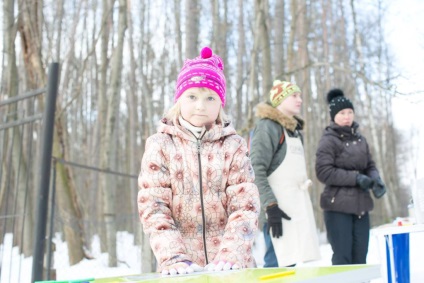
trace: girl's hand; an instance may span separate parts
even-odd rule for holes
[[[205,270],[210,271],[218,271],[235,270],[240,269],[239,265],[238,264],[234,264],[230,262],[222,261],[216,262],[218,261],[215,261],[205,266]]]
[[[179,262],[166,267],[162,270],[161,274],[164,275],[188,274],[195,272],[202,271],[203,269],[202,267],[190,261],[182,261],[184,262]]]

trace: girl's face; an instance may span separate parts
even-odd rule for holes
[[[297,92],[289,96],[281,102],[281,104],[277,106],[277,109],[284,113],[286,115],[290,117],[300,114],[301,110],[302,103],[301,92]]]
[[[220,98],[216,93],[216,92],[207,88],[199,88],[191,88],[187,90],[183,93],[179,99],[180,104],[181,108],[181,112],[182,118],[194,126],[201,127],[213,124],[217,120],[221,107],[221,102]]]
[[[352,109],[348,108],[347,108],[340,111],[335,115],[334,120],[335,123],[340,126],[352,126],[352,125],[354,118],[354,112]]]

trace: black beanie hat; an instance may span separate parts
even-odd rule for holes
[[[327,101],[329,105],[329,110],[331,118],[331,121],[334,121],[334,118],[336,114],[340,111],[344,109],[350,108],[350,109],[354,110],[354,108],[352,102],[346,97],[344,95],[343,91],[340,89],[334,88],[336,89],[331,89],[327,94]]]

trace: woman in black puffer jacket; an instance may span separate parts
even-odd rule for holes
[[[332,265],[351,264],[365,264],[368,248],[370,224],[368,212],[373,209],[373,201],[370,195],[370,189],[378,199],[385,193],[385,185],[381,180],[375,163],[372,159],[366,139],[358,131],[359,124],[354,121],[354,107],[350,100],[344,96],[343,90],[333,89],[327,95],[331,119],[330,125],[326,127],[320,141],[316,154],[316,162],[315,167],[317,178],[326,185],[324,191],[321,195],[320,202],[321,207],[324,211],[324,217],[327,235],[333,251]]]

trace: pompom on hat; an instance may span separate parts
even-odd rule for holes
[[[337,113],[342,110],[348,108],[353,110],[354,112],[354,108],[352,103],[348,98],[344,96],[344,92],[340,89],[335,88],[335,89],[330,90],[327,94],[327,101],[329,105],[329,110],[331,118],[331,121],[334,121],[334,118]]]
[[[270,102],[273,107],[277,107],[279,105],[289,96],[295,93],[301,92],[300,88],[296,85],[290,82],[284,81],[276,80],[273,82],[273,86],[271,89],[269,98]]]
[[[220,98],[223,106],[225,106],[226,96],[226,81],[224,73],[224,65],[222,59],[213,53],[212,49],[208,47],[204,47],[201,51],[199,56],[193,59],[187,59],[184,64],[178,76],[176,84],[176,89],[174,99],[175,103],[178,99],[187,89],[195,87],[204,87],[212,90],[216,92]]]

